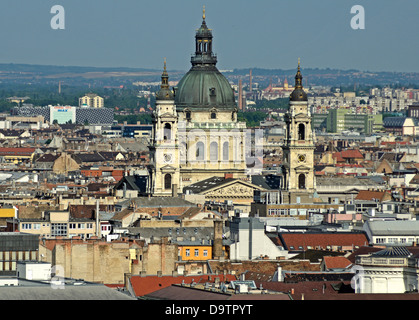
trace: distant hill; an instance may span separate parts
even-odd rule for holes
[[[139,68],[113,67],[93,67],[15,64],[0,64],[0,83],[5,84],[13,83],[28,84],[40,84],[57,83],[64,80],[66,84],[93,83],[98,86],[128,84],[134,81],[146,81],[155,82],[160,80],[162,70]],[[387,72],[371,72],[367,71],[309,68],[302,68],[304,85],[331,86],[377,85],[381,86],[388,85],[408,86],[419,87],[419,73]],[[282,82],[287,79],[289,84],[293,85],[295,70],[270,69],[252,68],[252,80],[262,86],[266,86],[271,82],[275,83]],[[237,84],[239,79],[242,79],[244,84],[248,83],[250,68],[223,71],[224,75],[231,81]],[[170,81],[179,81],[186,71],[178,71],[169,70]]]

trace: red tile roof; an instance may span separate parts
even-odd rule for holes
[[[14,147],[10,148],[4,147],[0,147],[0,155],[5,156],[14,155],[29,156],[33,154],[35,152],[36,148],[22,148]]]
[[[360,247],[361,246],[368,245],[369,241],[364,233],[340,232],[342,233],[281,233],[280,237],[283,244],[289,250],[307,250],[308,247],[312,247],[314,249],[331,249],[336,246],[338,247],[342,247],[342,250],[351,248],[356,246]]]
[[[138,297],[143,296],[163,288],[168,287],[174,284],[182,284],[182,280],[186,284],[192,283],[193,281],[197,283],[214,282],[215,278],[219,278],[221,282],[228,282],[236,280],[236,276],[227,274],[228,275],[202,275],[180,276],[132,276],[130,279],[131,284],[136,296]]]
[[[352,264],[353,263],[346,258],[341,256],[326,256],[323,258],[325,265],[326,269],[345,269],[351,266]]]
[[[361,200],[374,201],[376,200],[381,201],[385,200],[385,198],[391,199],[391,194],[387,191],[376,191],[364,190],[360,190],[355,199],[356,200]]]

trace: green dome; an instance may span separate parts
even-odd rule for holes
[[[234,93],[233,89],[227,79],[215,68],[192,68],[180,81],[175,91],[175,104],[178,110],[182,110],[185,108],[202,109],[206,109],[214,107],[220,109],[233,109],[236,107]]]
[[[217,60],[216,56],[212,53],[212,43],[213,39],[212,32],[207,26],[205,20],[205,15],[204,13],[202,25],[197,31],[195,37],[195,53],[191,59],[192,67],[184,76],[180,81],[175,89],[175,103],[177,110],[181,111],[186,108],[197,110],[207,110],[210,108],[216,108],[222,110],[233,110],[236,108],[234,92],[229,82],[219,71],[216,66]]]

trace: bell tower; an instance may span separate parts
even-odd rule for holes
[[[161,85],[160,89],[156,94],[156,107],[152,115],[153,127],[152,143],[149,147],[150,153],[150,160],[151,164],[149,168],[149,188],[148,193],[154,196],[168,196],[177,195],[179,188],[179,159],[178,136],[178,117],[174,102],[174,92],[169,88],[168,75],[166,68],[166,59],[164,62],[164,68],[161,79]]]
[[[302,77],[300,67],[300,61],[298,61],[298,67],[295,79],[295,87],[290,96],[289,110],[284,117],[286,125],[286,135],[283,150],[283,174],[284,176],[283,189],[289,192],[289,203],[312,203],[315,190],[314,163],[314,148],[315,150],[314,138],[311,125],[311,115],[308,106],[308,102],[307,95],[302,85]]]

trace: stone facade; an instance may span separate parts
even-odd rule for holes
[[[124,273],[130,273],[132,262],[130,258],[130,244],[127,242],[114,242],[110,243],[99,240],[92,240],[86,241],[74,239],[58,239],[54,240],[46,240],[40,244],[40,253],[42,261],[49,262],[58,269],[62,270],[65,277],[80,279],[92,282],[111,284],[122,284],[124,281]]]

